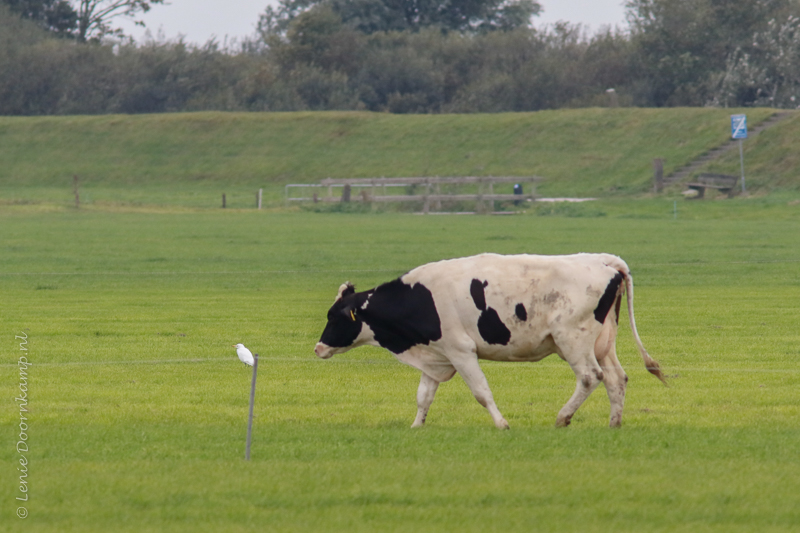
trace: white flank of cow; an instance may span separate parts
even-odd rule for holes
[[[606,254],[584,254],[556,256],[482,254],[477,256],[441,261],[420,266],[397,279],[365,292],[357,293],[350,283],[343,284],[328,314],[328,322],[314,353],[325,359],[355,347],[368,344],[388,348],[400,361],[420,370],[422,374],[417,395],[418,412],[412,428],[423,425],[439,384],[460,373],[479,403],[488,410],[498,428],[508,429],[508,423],[499,411],[478,360],[482,359],[507,362],[538,361],[555,352],[569,364],[576,376],[576,387],[573,395],[558,413],[555,426],[566,427],[577,410],[601,381],[605,385],[610,403],[610,427],[620,427],[628,377],[618,361],[615,345],[622,296],[626,291],[630,327],[646,368],[665,383],[659,364],[646,352],[636,329],[633,304],[633,281],[628,265],[617,256]]]

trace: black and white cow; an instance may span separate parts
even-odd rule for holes
[[[617,358],[615,345],[622,294],[627,291],[628,314],[633,335],[647,369],[666,383],[657,362],[651,358],[643,346],[635,326],[633,303],[633,282],[628,265],[617,256],[605,254],[581,254],[565,256],[502,255],[488,254],[440,261],[415,268],[399,278],[365,292],[357,292],[351,283],[342,284],[327,317],[328,322],[315,349],[316,355],[324,359],[358,346],[369,344],[387,348],[402,362],[421,370],[422,375],[417,395],[418,412],[412,428],[423,425],[439,384],[450,379],[458,371],[480,404],[487,408],[498,428],[508,428],[508,424],[498,409],[478,360],[509,361],[538,361],[555,352],[569,363],[577,378],[575,393],[558,413],[556,426],[567,426],[575,412],[601,381],[605,384],[610,402],[610,427],[618,427],[621,423],[627,377]]]

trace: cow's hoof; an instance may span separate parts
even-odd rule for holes
[[[555,426],[557,428],[561,428],[569,426],[571,422],[571,417],[567,417],[562,419],[557,419]]]
[[[497,423],[496,422],[496,426],[498,429],[505,430],[509,430],[510,428],[508,422],[504,419]]]

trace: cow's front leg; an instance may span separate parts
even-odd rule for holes
[[[421,427],[425,422],[429,409],[439,385],[439,382],[433,379],[423,372],[421,376],[419,387],[417,393],[417,399],[418,411],[414,422],[411,427]]]
[[[509,429],[509,425],[498,409],[496,405],[484,374],[475,355],[470,357],[466,357],[458,361],[452,361],[453,365],[469,387],[477,401],[488,410],[496,426],[501,429]]]

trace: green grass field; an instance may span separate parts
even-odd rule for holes
[[[0,273],[2,477],[0,531],[715,531],[797,531],[800,514],[800,209],[795,196],[773,196],[725,201],[679,202],[676,218],[672,199],[609,200],[506,217],[420,216],[393,214],[327,214],[273,210],[76,210],[56,205],[5,205],[0,208]],[[617,350],[630,379],[622,430],[608,429],[608,399],[600,386],[565,430],[554,429],[556,413],[573,392],[574,378],[568,365],[554,356],[536,364],[482,363],[497,403],[513,429],[499,432],[458,376],[440,388],[425,428],[412,431],[418,373],[379,349],[363,348],[321,362],[312,352],[339,284],[348,279],[364,290],[428,261],[483,252],[555,254],[602,250],[623,256],[635,273],[637,326],[646,346],[667,372],[672,387],[666,389],[644,369],[627,327],[621,327]],[[19,408],[18,334],[29,336],[28,518],[17,519]],[[243,461],[250,376],[229,345],[241,341],[261,355],[251,462]]]
[[[34,117],[0,117],[0,204],[70,205],[73,201],[72,176],[79,175],[83,206],[104,209],[135,206],[220,207],[222,193],[226,193],[229,207],[252,208],[256,189],[263,188],[267,204],[281,204],[286,183],[313,183],[327,177],[539,175],[545,179],[538,191],[544,196],[621,197],[645,194],[652,189],[653,158],[664,158],[667,174],[726,141],[730,135],[730,113],[746,112],[751,128],[775,113],[770,109],[619,109],[585,109],[499,114],[451,115],[398,115],[348,112],[280,113],[198,113],[120,116]],[[800,191],[800,161],[796,156],[796,140],[800,130],[800,113],[774,127],[766,141],[755,138],[746,142],[748,173],[752,192]],[[738,174],[738,157],[722,162],[719,170]]]

